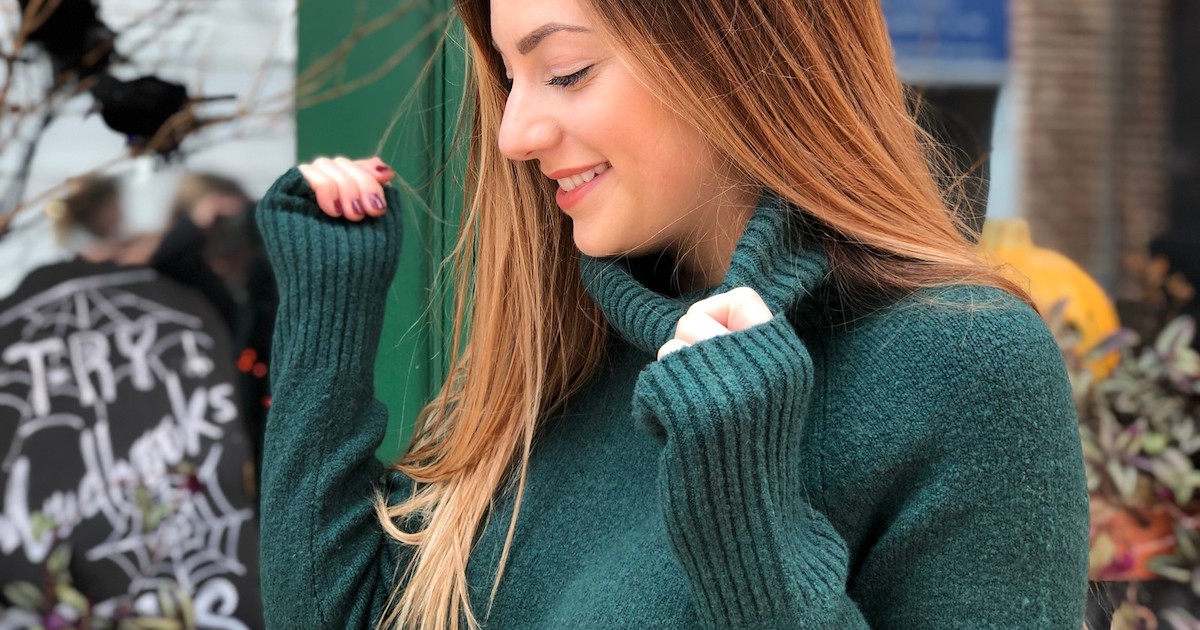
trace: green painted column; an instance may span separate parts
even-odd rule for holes
[[[434,303],[430,289],[437,269],[452,247],[462,200],[462,159],[452,159],[452,141],[463,81],[461,24],[447,36],[446,24],[451,18],[449,0],[390,0],[301,0],[299,7],[299,34],[297,94],[298,160],[303,163],[323,155],[356,158],[378,155],[395,168],[403,182],[405,233],[400,267],[390,293],[376,369],[376,389],[390,413],[388,434],[377,454],[383,461],[391,461],[406,445],[417,413],[446,378],[450,305],[445,298]]]

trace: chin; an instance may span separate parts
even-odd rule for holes
[[[589,241],[576,238],[575,243],[576,247],[581,253],[594,258],[599,258],[613,256],[619,253],[611,248],[602,245],[598,245]]]
[[[573,239],[576,247],[581,253],[591,257],[598,258],[617,256],[626,252],[617,243],[604,237],[605,235],[585,230],[579,230],[577,223],[573,230]]]
[[[650,254],[657,250],[650,248],[635,248],[620,246],[613,244],[605,244],[599,245],[575,240],[576,246],[581,253],[594,258],[605,258],[623,256],[634,258]]]
[[[637,230],[629,231],[627,226],[617,221],[600,221],[598,226],[593,222],[572,219],[572,237],[577,250],[593,258],[602,258],[620,256],[638,256],[656,251],[666,245],[662,239],[651,239]],[[618,224],[626,230],[617,229]]]

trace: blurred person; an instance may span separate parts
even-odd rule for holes
[[[246,275],[253,253],[253,232],[245,226],[255,203],[236,180],[213,173],[189,173],[180,181],[171,212],[177,224],[185,218],[197,229],[202,239],[201,255],[210,269],[219,276],[238,301],[245,300]]]
[[[261,454],[261,430],[270,401],[268,370],[276,297],[273,279],[253,217],[255,203],[236,180],[214,173],[187,173],[180,182],[171,209],[172,221],[146,262],[160,272],[201,291],[217,310],[231,331],[238,365],[244,418],[252,439],[256,464]]]
[[[114,176],[87,176],[73,185],[73,190],[62,199],[50,202],[44,210],[51,219],[56,243],[68,257],[83,255],[90,259],[113,259],[122,251],[121,229],[123,222],[119,179]]]
[[[147,266],[173,280],[198,291],[220,317],[232,339],[230,359],[237,363],[242,416],[250,434],[256,468],[261,454],[261,429],[270,400],[268,369],[276,300],[274,282],[253,217],[254,202],[236,180],[214,173],[188,173],[181,179],[169,210],[171,219],[165,230],[129,236],[124,233],[121,179],[113,176],[90,176],[77,180],[64,198],[48,203],[44,212],[51,220],[53,253],[37,247],[36,256],[22,257],[19,262],[31,261],[27,266],[8,265],[5,285],[13,291],[28,274],[41,267],[69,260],[125,266]]]
[[[238,324],[238,305],[229,279],[239,280],[242,273],[232,271],[245,264],[242,260],[226,261],[224,257],[211,255],[215,242],[230,239],[237,235],[224,233],[218,226],[241,215],[251,202],[240,186],[232,180],[214,175],[189,173],[184,176],[179,185],[172,205],[170,225],[158,238],[145,263],[178,281],[199,289],[216,309],[231,331],[236,331]],[[233,277],[227,278],[215,270],[220,269]]]
[[[115,178],[95,176],[68,181],[66,196],[48,201],[39,212],[29,211],[19,212],[0,237],[0,299],[12,293],[32,271],[44,266],[74,259],[83,251],[102,240],[116,235],[124,221],[120,203],[120,191]]]
[[[125,266],[147,266],[173,280],[198,291],[218,315],[233,340],[230,359],[237,362],[242,417],[250,434],[256,470],[261,453],[261,428],[271,399],[267,374],[276,299],[273,280],[252,215],[254,204],[241,185],[231,178],[211,173],[188,173],[181,179],[170,209],[170,223],[165,230],[126,237],[121,234],[122,218],[118,177],[92,177],[81,181],[70,195],[46,207],[64,255],[50,262],[75,258],[92,263],[110,263]]]

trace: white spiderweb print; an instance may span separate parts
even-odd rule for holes
[[[253,520],[253,510],[235,505],[225,490],[232,481],[219,475],[226,449],[220,443],[229,425],[239,418],[230,383],[213,382],[215,340],[204,331],[204,320],[128,289],[155,279],[157,273],[142,268],[68,280],[0,312],[0,329],[16,327],[20,341],[0,350],[0,431],[13,437],[7,446],[0,442],[0,471],[11,489],[28,483],[31,470],[25,444],[45,432],[66,430],[75,435],[86,472],[76,491],[28,508],[55,513],[60,537],[85,520],[101,517],[110,530],[103,542],[83,551],[88,561],[112,563],[128,578],[132,592],[153,589],[166,580],[174,581],[184,592],[194,594],[203,582],[224,576],[246,576],[247,568],[237,555],[244,524]],[[169,398],[169,412],[116,453],[113,438],[128,411],[114,412],[116,393]],[[31,560],[45,548],[31,539],[7,510],[0,520],[0,550],[7,554],[18,540]],[[227,617],[223,622],[231,628],[240,624]],[[75,456],[65,447],[63,457]]]

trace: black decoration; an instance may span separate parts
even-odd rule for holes
[[[98,18],[96,7],[91,0],[60,0],[58,6],[28,34],[27,41],[39,45],[50,57],[56,77],[60,77],[67,72],[77,73],[80,78],[88,77],[108,68],[114,59],[116,34]],[[37,18],[28,14],[28,8],[33,0],[18,0],[24,18]],[[43,12],[50,4],[42,4]]]
[[[106,74],[101,74],[91,90],[103,119],[108,127],[129,137],[131,146],[138,148],[147,148],[147,144],[172,117],[199,103],[236,98],[231,96],[191,98],[185,86],[153,76],[143,76],[126,82]],[[170,135],[161,144],[150,148],[160,153],[167,154],[174,152],[184,137],[203,124],[193,116],[181,119]]]

